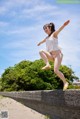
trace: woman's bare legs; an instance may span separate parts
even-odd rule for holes
[[[49,52],[41,50],[39,53],[41,57],[44,61],[46,65],[47,66],[45,66],[41,69],[50,69],[51,67],[49,63],[49,60],[53,61],[53,58]]]
[[[63,90],[66,90],[68,87],[68,83],[65,78],[62,72],[60,70],[59,72],[59,67],[60,67],[63,55],[60,53],[59,54],[55,59],[54,64],[54,71],[61,80],[63,81],[64,85]]]

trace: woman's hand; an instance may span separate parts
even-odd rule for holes
[[[38,46],[42,45],[41,44],[41,42],[36,45]]]
[[[69,24],[70,20],[69,20],[65,22],[64,25],[65,26]]]

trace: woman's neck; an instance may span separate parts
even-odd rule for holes
[[[51,36],[53,32],[52,32],[49,34],[48,35],[49,38]]]

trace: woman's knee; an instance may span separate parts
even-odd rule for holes
[[[46,52],[44,50],[40,50],[39,53],[40,54],[45,54],[46,56]]]
[[[41,50],[40,49],[39,54],[42,54],[43,52],[43,50]]]

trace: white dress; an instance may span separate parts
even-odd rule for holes
[[[50,37],[46,38],[46,49],[48,52],[60,50],[59,46],[58,45],[58,38],[53,37],[53,33]]]

